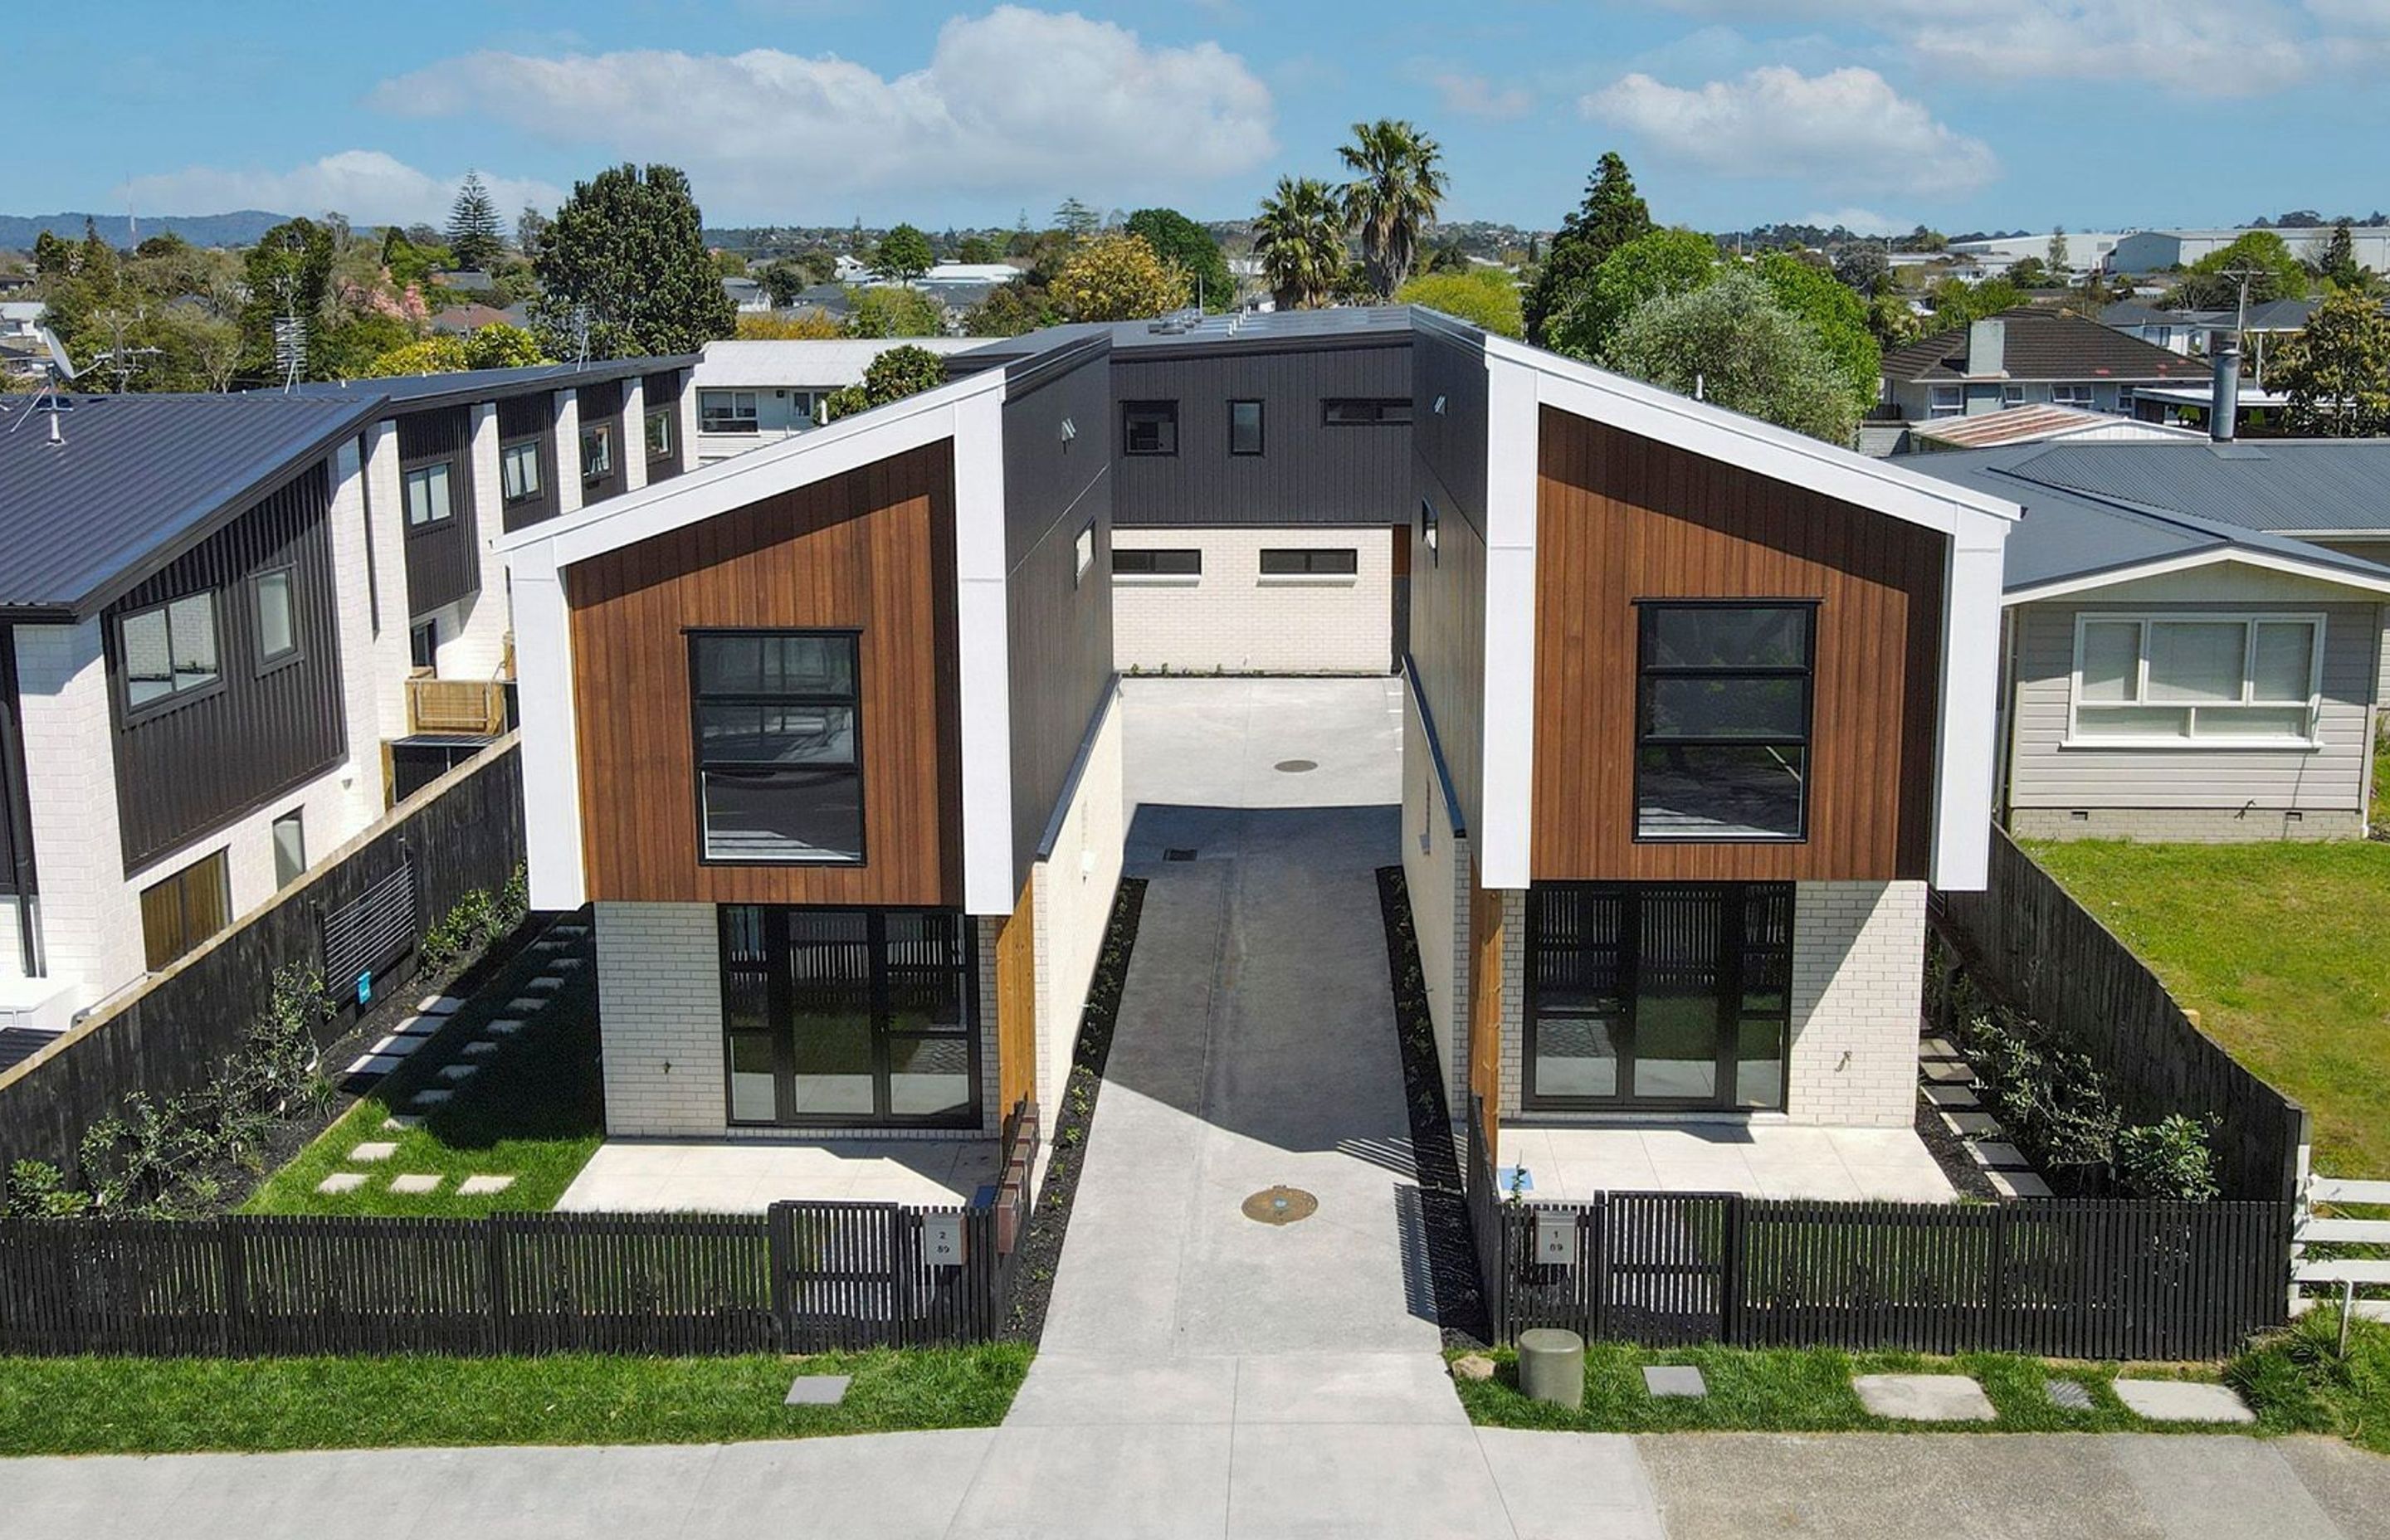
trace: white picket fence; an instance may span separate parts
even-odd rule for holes
[[[2390,1286],[2390,1259],[2309,1259],[2306,1248],[2317,1244],[2370,1244],[2390,1247],[2390,1219],[2357,1219],[2318,1215],[2317,1208],[2371,1204],[2390,1208],[2390,1182],[2315,1176],[2309,1180],[2295,1233],[2293,1252],[2294,1310],[2303,1310],[2323,1303],[2353,1303],[2354,1313],[2361,1318],[2390,1321],[2390,1300],[2354,1299],[2355,1290],[2370,1286]]]

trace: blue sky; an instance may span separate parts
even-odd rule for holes
[[[1333,174],[1335,146],[1357,117],[1411,117],[1446,147],[1452,216],[1554,225],[1603,148],[1625,152],[1658,217],[1710,229],[1821,216],[1873,226],[2088,228],[2231,222],[2297,206],[2363,213],[2390,203],[2381,154],[2390,95],[2390,0],[1381,0],[1367,8],[1279,0],[1137,0],[1070,9],[842,0],[583,0],[573,5],[418,0],[407,6],[120,2],[58,26],[13,31],[11,78],[49,83],[60,126],[13,127],[6,212],[135,207],[141,213],[340,210],[360,223],[437,217],[466,168],[478,168],[508,209],[552,201],[578,177],[620,159],[673,161],[689,171],[710,223],[1007,225],[1073,194],[1100,208],[1171,203],[1202,219],[1244,214],[1280,173]]]

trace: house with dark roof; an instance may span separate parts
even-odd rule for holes
[[[2057,443],[1899,457],[1921,473],[2017,502],[2026,510],[2005,548],[1998,807],[2018,836],[2217,841],[2363,837],[2390,658],[2390,441],[2201,443]]]
[[[2086,317],[2021,306],[1961,327],[1952,327],[1884,353],[1880,413],[1911,422],[1997,412],[2006,407],[2047,404],[2130,416],[2135,387],[2205,381],[2205,365]]]

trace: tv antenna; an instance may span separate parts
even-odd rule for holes
[[[570,321],[574,340],[577,365],[586,366],[589,358],[590,333],[592,321],[589,306],[585,302],[576,302],[572,308]]]
[[[44,362],[44,384],[22,410],[23,415],[7,429],[12,435],[35,413],[48,416],[48,441],[53,446],[64,443],[60,425],[60,415],[71,408],[72,403],[61,395],[61,389],[75,379],[79,371],[55,335],[45,328],[43,334],[49,357]]]
[[[308,339],[306,322],[295,314],[286,314],[276,318],[273,324],[273,344],[276,366],[283,377],[283,388],[286,393],[292,390],[303,372],[306,358]]]

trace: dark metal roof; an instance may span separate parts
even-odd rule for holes
[[[2371,440],[2242,440],[2232,444],[2120,443],[2050,446],[2015,468],[2015,473],[2042,484],[2195,515],[2249,528],[2286,533],[2378,531],[2390,537],[2390,439]]]
[[[1315,310],[1208,314],[1185,325],[1171,319],[1065,324],[989,342],[986,346],[953,356],[952,372],[961,374],[1025,358],[1097,335],[1108,336],[1114,353],[1132,354],[1212,352],[1233,348],[1266,351],[1272,344],[1303,346],[1378,345],[1408,341],[1413,326],[1411,306],[1394,305],[1371,307],[1343,306]]]
[[[2296,539],[2196,514],[2073,491],[2037,480],[2030,470],[2041,458],[2075,450],[2029,445],[1980,450],[1895,456],[1905,468],[2016,501],[2026,510],[2005,544],[2004,587],[2012,593],[2070,579],[2105,574],[2127,575],[2133,569],[2185,556],[2237,548],[2278,556],[2374,581],[2390,582],[2390,569]],[[2079,445],[2084,450],[2111,448],[2206,455],[2202,445]]]
[[[0,614],[59,620],[86,616],[202,539],[226,520],[301,471],[377,416],[385,399],[376,393],[341,400],[260,393],[245,395],[133,394],[64,397],[70,407],[56,418],[63,443],[50,443],[47,414],[33,410],[34,396],[0,400]]]
[[[2060,382],[2193,380],[2208,378],[2208,363],[2188,358],[2091,319],[2060,313],[2017,307],[1998,314],[2005,327],[2002,371],[1996,379]],[[1968,327],[1948,329],[1886,353],[1881,369],[1885,379],[1899,382],[1967,380]]]
[[[701,360],[697,354],[592,361],[586,364],[557,364],[298,385],[289,395],[352,400],[372,395],[387,398],[394,408],[407,411],[501,399],[524,393],[595,384],[675,369],[692,368]]]

